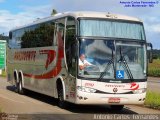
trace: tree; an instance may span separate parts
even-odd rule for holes
[[[51,15],[53,15],[57,14],[57,11],[54,9],[53,8]]]
[[[22,37],[21,40],[22,40],[21,45],[22,48],[29,48],[46,46],[50,46],[52,45],[54,36],[53,37],[54,33],[54,23],[44,23],[42,24],[33,30],[31,30],[25,31],[25,32]]]
[[[0,34],[0,40],[8,40],[9,38],[9,37],[4,35],[4,33]]]

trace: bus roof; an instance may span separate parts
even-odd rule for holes
[[[29,24],[23,26],[17,27],[11,30],[11,31],[20,29],[25,27],[34,25],[45,22],[46,21],[54,20],[60,18],[62,18],[68,16],[72,16],[76,18],[76,19],[79,18],[97,18],[108,19],[123,20],[133,21],[138,22],[143,22],[139,19],[134,17],[128,16],[117,14],[112,14],[108,12],[99,12],[83,11],[78,11],[74,12],[70,12],[58,13],[53,16],[48,17],[40,19],[38,19],[35,21]]]
[[[86,17],[91,18],[102,18],[106,19],[104,18],[113,19],[119,19],[126,20],[135,21],[139,22],[137,21],[141,22],[141,20],[140,19],[129,16],[122,15],[118,14],[112,14],[108,12],[98,12],[84,11],[78,11],[76,12],[66,12],[66,14],[74,16],[75,18],[84,17],[88,18]]]

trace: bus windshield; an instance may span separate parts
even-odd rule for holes
[[[96,78],[97,80],[106,79],[145,79],[146,77],[146,53],[145,44],[143,43],[132,42],[124,41],[126,42],[111,40],[90,39],[80,39],[79,41],[80,45],[79,54],[79,71],[78,75],[85,78]],[[85,66],[83,67],[80,66]]]
[[[131,22],[115,21],[101,19],[89,20],[82,19],[81,21],[80,19],[80,36],[87,36],[102,37],[119,38],[135,39],[138,40],[145,40],[145,35],[144,31],[143,24],[139,22]]]

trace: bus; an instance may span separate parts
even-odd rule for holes
[[[103,12],[84,12],[79,11],[75,12],[71,12],[59,13],[53,16],[46,18],[37,20],[32,23],[13,29],[9,32],[9,36],[7,52],[7,71],[8,81],[15,86],[17,91],[22,95],[26,89],[50,96],[58,99],[58,105],[62,108],[66,106],[66,102],[84,105],[108,105],[115,110],[120,110],[127,104],[143,104],[145,100],[147,85],[147,67],[148,63],[147,54],[147,46],[152,47],[152,45],[147,43],[143,23],[141,20],[133,17]]]

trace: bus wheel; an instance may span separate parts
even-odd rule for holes
[[[61,108],[66,108],[66,104],[64,100],[63,93],[63,87],[61,85],[58,90],[58,106]]]
[[[15,88],[15,92],[18,93],[18,82],[16,82]]]
[[[18,93],[20,94],[24,94],[24,91],[22,85],[22,81],[19,81],[18,88]]]
[[[24,91],[22,83],[22,78],[20,74],[19,78],[18,89],[18,93],[20,94],[24,94]]]
[[[111,110],[116,111],[121,111],[123,109],[124,105],[112,105],[110,106]]]
[[[15,85],[15,89],[14,89],[17,94],[18,92],[18,79],[17,74],[18,73],[14,72],[14,79]]]

